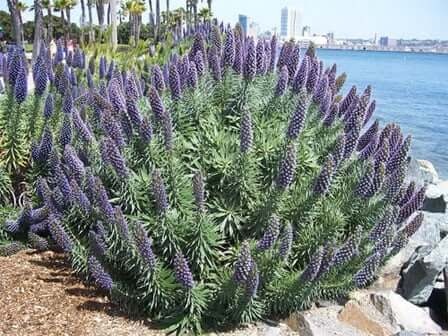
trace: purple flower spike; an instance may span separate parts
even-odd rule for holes
[[[145,117],[143,120],[141,125],[140,126],[139,133],[141,138],[143,142],[147,144],[151,142],[153,134],[153,131],[151,122],[149,118]]]
[[[107,68],[106,60],[104,56],[102,56],[100,57],[99,66],[99,78],[103,80],[106,75],[106,70],[107,72],[106,66]]]
[[[304,126],[307,112],[309,107],[310,102],[308,98],[304,94],[299,100],[297,107],[291,118],[288,128],[287,133],[287,137],[292,140],[297,139],[301,131]]]
[[[278,188],[282,189],[286,189],[293,183],[295,175],[296,165],[297,165],[296,150],[294,145],[290,144],[287,148],[285,152],[284,156],[280,163],[279,167],[279,171],[277,179],[277,184]]]
[[[363,267],[353,276],[353,280],[354,284],[357,288],[362,288],[367,286],[375,278],[375,274],[381,262],[380,256],[376,254],[372,254],[363,264]]]
[[[328,88],[328,76],[324,76],[320,81],[317,87],[316,91],[313,96],[313,102],[316,104],[322,104],[327,94]]]
[[[240,131],[240,150],[243,154],[247,153],[251,149],[253,141],[253,133],[252,120],[251,115],[249,110],[244,110],[243,114],[241,118]]]
[[[205,212],[205,194],[204,179],[200,170],[196,171],[193,177],[193,188],[196,206],[197,210],[201,213]]]
[[[44,118],[46,119],[50,119],[53,114],[54,110],[54,105],[53,94],[51,93],[50,92],[45,100],[44,113]]]
[[[105,240],[104,242],[104,238],[97,233],[95,231],[91,230],[88,235],[89,241],[89,246],[92,253],[95,257],[101,259],[106,254],[107,250],[107,246]]]
[[[165,214],[167,211],[169,206],[168,204],[168,200],[166,190],[163,179],[162,180],[161,172],[157,169],[155,169],[152,174],[152,193],[155,200],[156,205],[157,209],[160,214]]]
[[[245,285],[248,278],[253,267],[253,260],[251,255],[250,250],[249,244],[245,241],[241,247],[239,256],[237,262],[235,263],[234,270],[233,279],[237,284],[241,285]]]
[[[277,215],[272,215],[270,219],[267,227],[264,233],[262,238],[258,241],[257,248],[260,251],[265,251],[273,247],[280,233],[280,221]]]
[[[232,30],[229,30],[226,34],[224,50],[224,54],[223,58],[225,68],[231,67],[233,66],[235,59],[235,44],[233,32]]]
[[[288,83],[289,79],[289,74],[288,69],[285,65],[281,70],[278,80],[276,88],[275,95],[277,97],[283,96],[287,88]]]
[[[324,255],[325,252],[323,247],[320,247],[311,257],[308,265],[303,272],[300,277],[299,281],[302,283],[306,283],[312,281],[318,276],[321,266]]]
[[[215,48],[218,55],[221,55],[222,51],[222,38],[221,33],[218,26],[214,25],[213,25],[211,30],[210,37],[211,43],[214,48]]]
[[[159,122],[162,122],[164,114],[165,114],[165,109],[162,101],[157,91],[153,86],[149,90],[149,101],[156,120]]]
[[[220,57],[218,56],[216,52],[212,52],[210,55],[210,64],[211,72],[215,81],[221,81],[222,77],[222,73]]]
[[[156,262],[156,258],[153,252],[152,247],[152,241],[148,236],[146,231],[141,223],[138,223],[135,228],[134,234],[134,238],[135,244],[143,261],[147,265],[150,270],[154,269]]]
[[[337,103],[333,103],[327,112],[323,121],[323,125],[326,127],[331,127],[339,113],[339,104]]]
[[[192,88],[196,88],[198,81],[198,75],[196,67],[196,65],[194,62],[190,62],[190,66],[188,74],[187,83],[188,86]]]
[[[356,237],[350,237],[340,248],[336,250],[331,261],[331,264],[335,267],[339,267],[346,264],[359,254],[358,247],[358,243]]]
[[[80,160],[73,147],[69,145],[66,145],[64,149],[64,160],[68,167],[72,175],[73,176],[79,181],[85,174],[85,168],[83,162]]]
[[[247,42],[248,46],[247,47],[247,52],[244,64],[244,76],[245,80],[249,81],[253,80],[256,74],[257,66],[256,62],[257,58],[254,40],[251,37]]]
[[[293,239],[293,231],[292,227],[290,223],[287,223],[284,228],[281,234],[280,238],[279,255],[282,260],[286,260],[290,253],[292,247]]]
[[[256,47],[256,66],[257,68],[256,73],[259,75],[261,75],[265,73],[266,71],[265,59],[264,52],[265,54],[264,48],[264,44],[262,40],[258,40]]]
[[[274,34],[271,39],[270,44],[270,51],[271,51],[269,67],[269,72],[273,72],[275,68],[277,57],[277,46],[278,48],[277,36]]]
[[[342,162],[344,158],[345,146],[345,137],[346,136],[343,135],[339,136],[335,143],[335,146],[332,152],[334,163],[335,168],[341,165]]]
[[[72,116],[74,128],[76,129],[79,136],[83,141],[87,143],[91,143],[93,140],[93,135],[92,133],[84,121],[83,121],[79,112],[76,108],[73,111],[73,118]]]
[[[181,252],[178,252],[175,257],[174,259],[174,263],[175,275],[176,279],[184,288],[188,289],[192,289],[194,286],[194,282],[192,274],[189,267],[188,262]]]
[[[129,173],[124,160],[118,148],[115,144],[113,140],[105,136],[102,141],[100,146],[103,159],[106,159],[106,163],[110,164],[120,178],[124,179],[128,177]]]
[[[158,65],[154,65],[151,71],[151,83],[153,87],[155,87],[158,92],[161,93],[165,90],[166,87],[162,71]]]
[[[60,133],[60,142],[61,146],[64,146],[70,144],[72,139],[72,124],[71,115],[69,114],[65,114],[64,117]]]
[[[357,147],[357,151],[362,151],[371,141],[374,137],[376,137],[379,131],[379,122],[377,119],[362,136],[360,136]]]
[[[408,238],[412,237],[419,229],[421,226],[423,222],[424,216],[422,212],[419,212],[406,226],[403,230],[404,234],[405,233]]]
[[[125,217],[122,212],[120,207],[118,205],[114,210],[114,217],[117,231],[122,241],[128,241],[129,239],[129,229],[128,224]]]
[[[374,99],[369,105],[366,113],[364,119],[364,123],[362,124],[366,125],[368,123],[375,111],[376,106],[376,102]]]
[[[405,192],[401,199],[400,199],[398,204],[399,206],[403,206],[405,204],[410,201],[410,200],[414,194],[416,187],[416,185],[414,181],[411,181],[407,187]]]
[[[283,66],[287,66],[288,64],[289,58],[291,53],[292,53],[294,45],[290,42],[288,41],[284,43],[280,51],[279,60],[278,58],[277,66],[280,70]]]
[[[65,252],[67,253],[71,252],[73,247],[73,243],[72,240],[63,227],[58,219],[52,214],[51,214],[48,219],[49,219],[48,226],[51,236],[58,246],[60,248]]]
[[[313,190],[315,195],[323,195],[327,194],[330,188],[332,179],[334,174],[334,166],[333,157],[330,155],[320,173],[316,180],[316,182],[314,186],[314,190]]]
[[[243,72],[243,56],[242,43],[240,39],[238,37],[235,41],[235,54],[233,66],[233,69],[236,73],[241,75]]]
[[[389,227],[391,227],[395,222],[398,212],[398,207],[395,207],[389,206],[386,210],[384,214],[381,218],[375,225],[370,232],[368,238],[371,242],[378,242],[383,236]]]
[[[300,56],[300,47],[298,44],[292,48],[287,65],[289,77],[290,82],[292,82],[296,75],[299,64]]]
[[[22,104],[25,100],[27,95],[28,86],[27,88],[27,78],[26,69],[24,65],[22,65],[19,70],[15,83],[14,88],[14,94],[15,100],[18,104]]]
[[[415,212],[421,209],[422,206],[425,199],[426,188],[422,187],[407,203],[400,208],[400,211],[397,220],[397,224],[400,224],[408,218]]]
[[[348,134],[346,134],[346,138],[344,154],[344,158],[347,159],[351,156],[356,147],[358,140],[361,126],[358,122]]]
[[[103,290],[107,291],[111,290],[113,285],[113,281],[111,277],[105,270],[99,261],[93,256],[89,256],[88,259],[87,264],[89,272],[95,282],[96,285]]]
[[[39,156],[40,160],[44,162],[48,160],[50,154],[53,148],[53,135],[47,124],[43,131],[41,142],[39,148]]]
[[[112,111],[108,110],[104,110],[101,116],[101,125],[107,135],[114,140],[118,147],[122,148],[125,144],[124,136],[123,135],[123,131],[120,125],[114,118],[112,115]]]
[[[33,77],[35,85],[35,94],[38,96],[42,96],[46,89],[48,80],[48,76],[44,59],[41,55],[39,55],[36,60],[33,71]]]
[[[340,111],[341,115],[344,115],[352,103],[356,96],[357,90],[356,86],[352,86],[352,87],[348,93],[345,97],[341,102],[340,107]]]
[[[181,83],[179,75],[177,68],[175,64],[172,64],[169,69],[169,83],[171,94],[172,99],[175,101],[179,100],[181,97]]]
[[[371,163],[367,168],[367,169],[364,175],[360,180],[356,189],[355,194],[361,197],[366,198],[371,196],[370,192],[373,182],[375,171],[374,167]]]
[[[314,92],[319,79],[319,63],[317,59],[313,59],[310,64],[310,68],[308,72],[308,76],[306,84],[307,91],[309,94],[313,94]]]
[[[258,288],[260,279],[259,278],[259,274],[257,266],[254,261],[252,267],[252,268],[249,274],[246,284],[246,296],[251,299],[255,297],[257,293]]]
[[[295,77],[292,84],[292,89],[294,93],[298,94],[305,86],[307,82],[310,61],[308,57],[307,56],[303,58],[296,76]]]
[[[393,172],[400,166],[407,161],[408,155],[410,149],[411,141],[411,136],[408,136],[399,150],[392,154],[387,162],[386,169],[387,174],[391,174]]]
[[[199,77],[202,77],[205,71],[205,67],[203,54],[199,51],[200,52],[197,52],[194,58],[194,63],[195,61],[197,72]]]

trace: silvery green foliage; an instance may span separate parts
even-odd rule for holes
[[[245,36],[240,27],[232,30],[207,23],[185,32],[188,40],[175,42],[182,45],[165,65],[149,66],[141,73],[110,60],[108,70],[105,57],[100,57],[99,66],[86,68],[83,54],[78,48],[71,62],[64,62],[64,53],[57,52],[54,79],[46,90],[52,92],[39,115],[46,122],[32,148],[37,183],[34,210],[7,225],[8,234],[17,235],[29,231],[45,239],[52,238],[69,257],[76,272],[88,276],[116,302],[168,323],[173,330],[200,333],[212,316],[219,325],[246,323],[307,308],[316,300],[344,295],[356,287],[368,285],[387,256],[402,248],[422,223],[421,207],[424,191],[405,184],[410,141],[396,125],[383,126],[378,122],[369,123],[375,108],[370,86],[358,97],[356,87],[345,89],[346,74],[338,75],[336,66],[327,67],[320,61],[313,44],[303,55],[294,43],[284,43],[277,58],[277,38],[257,41]],[[9,74],[17,85],[21,61],[18,55],[12,56]],[[80,74],[78,78],[85,78],[91,72],[88,89],[84,80],[69,80],[69,74]],[[61,144],[50,143],[50,132]]]

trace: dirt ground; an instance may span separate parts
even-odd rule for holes
[[[123,316],[101,293],[90,287],[86,287],[80,280],[72,275],[68,266],[61,255],[52,252],[38,253],[28,250],[7,258],[0,256],[0,336],[32,336],[36,335],[61,336],[69,335],[104,336],[112,335],[116,336],[127,335],[147,336],[164,335],[162,331],[152,329],[143,321],[132,321]]]

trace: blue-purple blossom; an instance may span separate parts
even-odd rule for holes
[[[340,112],[342,115],[346,113],[347,110],[352,103],[354,99],[356,96],[357,90],[356,86],[352,86],[350,90],[341,102],[340,105]]]
[[[174,268],[176,280],[185,288],[188,289],[192,289],[194,286],[194,282],[192,274],[187,260],[181,252],[177,252],[175,257],[174,260]]]
[[[276,241],[280,233],[280,220],[277,215],[275,215],[275,214],[271,216],[269,220],[268,225],[262,237],[258,242],[257,245],[257,249],[260,251],[264,251],[269,249],[272,248]]]
[[[339,104],[337,103],[333,103],[327,111],[327,112],[322,122],[322,124],[326,127],[331,127],[339,113]]]
[[[329,191],[334,173],[335,169],[333,160],[334,160],[332,156],[330,155],[327,159],[321,171],[316,180],[314,187],[314,194],[319,195],[325,195]]]
[[[35,85],[35,94],[38,96],[42,96],[46,89],[48,80],[47,70],[43,56],[39,55],[37,58],[33,68],[33,77]]]
[[[377,136],[379,129],[379,121],[377,120],[368,128],[370,129],[366,130],[364,134],[360,136],[357,146],[357,151],[361,151],[371,142],[373,138]]]
[[[313,94],[314,92],[319,79],[319,63],[317,59],[311,59],[310,62],[310,68],[309,68],[307,80],[306,85],[307,91],[309,94]]]
[[[252,119],[251,114],[249,110],[245,109],[243,112],[241,119],[240,126],[240,151],[243,153],[247,153],[250,149],[252,147],[253,139],[253,132]]]
[[[274,71],[277,59],[277,48],[278,46],[277,37],[274,33],[271,38],[270,45],[270,52],[271,50],[269,69],[268,67],[269,72],[273,72]]]
[[[53,136],[51,131],[47,125],[44,129],[42,135],[41,141],[39,147],[39,156],[40,160],[46,162],[52,150],[53,146]]]
[[[152,249],[152,241],[148,236],[146,231],[141,223],[137,223],[136,227],[135,225],[134,236],[133,234],[135,244],[143,261],[150,270],[154,269],[156,262],[156,258]]]
[[[83,163],[79,158],[76,152],[72,146],[70,145],[66,145],[64,149],[64,160],[66,164],[72,175],[73,176],[78,180],[80,180],[85,174],[85,168]]]
[[[60,132],[60,138],[59,138],[61,146],[64,146],[70,144],[72,140],[72,118],[70,114],[64,114],[62,125]]]
[[[46,98],[44,108],[44,113],[43,111],[44,117],[45,119],[49,119],[53,115],[54,109],[54,103],[53,94],[51,93],[50,92]]]
[[[247,51],[244,63],[244,76],[245,80],[249,81],[253,80],[256,74],[257,66],[256,61],[257,61],[256,57],[256,53],[255,42],[254,41],[251,37],[247,42]]]
[[[165,114],[165,109],[162,101],[157,91],[154,87],[150,87],[149,92],[149,100],[151,107],[152,111],[154,114],[155,118],[158,122],[162,122],[164,114]]]
[[[296,163],[297,165],[296,150],[294,144],[290,144],[287,148],[281,161],[279,166],[279,170],[277,178],[277,186],[281,189],[285,189],[289,187],[293,182],[295,177]]]
[[[307,82],[309,70],[310,62],[310,60],[307,56],[303,58],[298,71],[292,83],[292,91],[297,94],[304,88]]]
[[[264,43],[261,39],[259,40],[258,41],[256,47],[256,69],[257,67],[256,73],[259,75],[261,75],[265,73],[266,71],[265,59],[264,54]]]
[[[49,222],[48,221],[48,226],[51,236],[58,246],[60,248],[65,252],[67,253],[72,251],[73,245],[73,241],[60,222],[52,213],[48,218]]]
[[[19,70],[17,76],[14,87],[14,93],[15,101],[19,104],[23,103],[25,101],[27,94],[28,87],[27,86],[27,76],[26,69],[24,65],[22,65]]]
[[[155,169],[152,174],[152,194],[155,201],[156,206],[157,210],[160,214],[165,214],[167,211],[169,206],[168,203],[168,199],[164,182],[161,173],[158,169]]]
[[[113,140],[107,137],[104,137],[100,145],[102,155],[103,159],[106,159],[106,163],[110,164],[113,168],[119,177],[124,179],[128,177],[129,173],[128,169],[124,160],[119,150],[115,144]]]
[[[181,97],[181,84],[179,74],[177,68],[175,64],[172,64],[169,69],[169,85],[171,93],[171,96],[174,101],[179,100]]]
[[[101,264],[95,257],[91,255],[91,256],[88,257],[87,264],[88,269],[91,276],[95,282],[96,285],[100,288],[104,290],[109,291],[111,290],[113,285],[113,281],[111,277],[105,270]]]
[[[235,59],[235,44],[233,32],[232,30],[228,30],[226,34],[224,47],[223,56],[223,62],[225,67],[232,67],[234,63]]]
[[[354,285],[358,288],[362,288],[368,285],[374,278],[381,261],[381,257],[377,254],[373,254],[368,258],[364,261],[363,266],[353,277]]]
[[[160,93],[162,93],[165,89],[166,88],[164,79],[162,71],[158,65],[156,65],[152,67],[151,72],[151,85],[156,88],[156,90]]]
[[[400,224],[408,218],[415,212],[421,209],[422,206],[425,199],[426,188],[422,187],[415,193],[409,201],[400,208],[399,214],[397,220],[397,224]]]
[[[299,281],[302,283],[306,283],[312,281],[318,276],[324,256],[324,252],[325,252],[323,247],[319,247],[316,251],[311,257],[309,263],[301,275]]]
[[[289,255],[292,247],[293,237],[293,231],[292,227],[290,223],[287,223],[283,229],[279,239],[280,243],[279,248],[279,255],[281,259],[285,260]]]
[[[275,97],[276,95],[278,97],[283,96],[286,91],[288,84],[289,80],[289,76],[288,69],[285,65],[281,70],[280,73],[275,91]]]
[[[304,126],[307,112],[309,107],[310,101],[306,96],[301,96],[298,102],[296,109],[293,114],[289,123],[287,131],[287,137],[292,140],[297,139],[301,131]]]
[[[247,241],[243,242],[240,250],[238,259],[235,264],[234,268],[233,279],[237,284],[241,285],[245,285],[248,278],[253,267],[253,260],[251,254],[249,245]]]

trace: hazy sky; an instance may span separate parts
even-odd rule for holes
[[[321,33],[334,32],[337,37],[362,37],[367,38],[372,37],[376,32],[379,36],[386,35],[397,38],[436,38],[448,40],[448,0],[213,0],[213,9],[215,15],[226,22],[235,23],[239,13],[251,16],[264,29],[271,29],[280,25],[280,11],[282,7],[287,5],[299,9],[302,13],[304,24],[311,26],[313,33]],[[171,9],[185,4],[185,0],[171,0]],[[79,5],[73,15],[73,20],[79,20]],[[6,0],[0,0],[0,9],[6,9]],[[165,9],[165,0],[160,0],[163,11]],[[26,19],[32,19],[32,13],[26,13]],[[148,15],[144,14],[144,22],[148,21]],[[25,0],[26,3],[31,4],[33,0]]]

